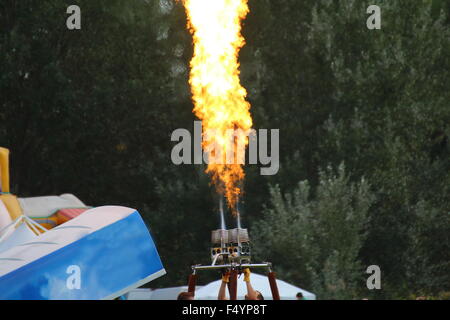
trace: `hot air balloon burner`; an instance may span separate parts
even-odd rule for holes
[[[189,277],[188,288],[188,292],[195,293],[198,276],[198,271],[217,270],[221,270],[221,272],[227,271],[230,273],[228,285],[230,300],[237,300],[237,295],[238,276],[247,268],[252,269],[268,269],[267,275],[274,300],[280,300],[275,274],[272,270],[272,265],[270,262],[258,263],[251,263],[251,251],[249,234],[247,229],[241,228],[239,218],[237,224],[238,228],[227,230],[222,218],[222,228],[211,232],[211,252],[212,265],[195,265],[191,266],[192,272]]]
[[[212,245],[211,250],[212,265],[220,264],[243,263],[249,263],[251,259],[250,242],[247,229],[237,228],[236,229],[226,230],[221,229],[212,231],[211,240]]]
[[[222,229],[212,231],[211,238],[212,247],[211,248],[211,257],[213,264],[220,263],[224,263],[228,262],[228,251],[229,235],[228,231],[223,229]]]
[[[229,235],[229,242],[228,251],[230,255],[229,259],[231,262],[244,263],[249,263],[251,258],[250,247],[250,241],[247,229],[237,228],[236,229],[232,229],[228,231]]]

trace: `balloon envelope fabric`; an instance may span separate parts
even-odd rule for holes
[[[0,254],[0,299],[24,300],[81,299],[113,299],[166,273],[151,235],[137,210],[123,207],[107,206],[92,209],[65,223],[36,237],[32,241],[12,248]]]

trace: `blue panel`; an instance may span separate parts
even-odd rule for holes
[[[152,238],[138,212],[135,212],[129,216],[66,246],[50,254],[28,264],[0,278],[0,299],[31,299],[35,300],[60,299],[101,299],[111,295],[163,269],[161,261]],[[70,266],[79,266],[81,280],[80,289],[74,288],[72,280],[76,275],[67,272]]]

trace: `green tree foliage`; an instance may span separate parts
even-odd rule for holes
[[[258,81],[249,81],[251,85],[257,83],[260,90],[250,91],[258,124],[283,127],[281,145],[282,165],[279,175],[269,182],[278,183],[285,189],[293,189],[296,181],[307,179],[315,187],[318,182],[318,168],[329,162],[335,166],[344,161],[352,180],[356,181],[365,175],[371,183],[376,199],[369,213],[372,222],[360,254],[364,265],[378,264],[382,267],[384,288],[377,297],[401,297],[419,287],[432,295],[437,289],[447,290],[448,274],[443,267],[450,260],[446,254],[450,241],[444,235],[449,233],[450,226],[448,222],[450,174],[449,148],[448,144],[450,116],[448,83],[450,83],[448,8],[439,1],[422,1],[413,5],[407,1],[337,1],[326,0],[313,2],[263,1],[257,5],[265,8],[264,25],[257,36],[257,27],[249,27],[248,50],[254,52],[263,75]],[[371,31],[366,28],[366,9],[373,3],[382,8],[382,30]],[[428,273],[410,271],[411,257],[436,268]],[[254,196],[258,178],[251,177],[248,187]],[[264,202],[253,196],[251,204],[257,211]],[[440,235],[439,239],[429,240],[424,234]],[[426,203],[430,211],[425,215],[422,203]],[[427,218],[428,232],[421,229],[425,222]],[[427,255],[431,251],[435,252],[432,259]],[[421,285],[411,286],[417,279]],[[265,117],[257,117],[264,112]]]
[[[359,257],[361,248],[365,240],[368,221],[368,211],[373,199],[368,182],[363,179],[357,183],[351,183],[342,164],[334,174],[331,168],[320,172],[319,184],[316,192],[312,192],[310,185],[307,181],[303,181],[291,192],[282,193],[279,186],[270,187],[271,203],[264,211],[264,219],[255,223],[252,230],[252,239],[257,244],[255,248],[258,256],[272,259],[276,264],[279,274],[307,287],[324,299],[348,299],[354,297],[358,291],[365,283],[362,278],[363,270]]]
[[[377,203],[371,209],[372,225],[364,254],[367,264],[380,264],[385,275],[385,283],[392,287],[391,294],[401,287],[411,263],[410,256],[425,262],[430,258],[425,250],[413,252],[411,234],[417,232],[417,227],[425,222],[418,212],[423,212],[422,202],[434,204],[429,208],[428,227],[436,223],[449,233],[450,227],[448,223],[450,172],[447,141],[449,133],[450,108],[448,107],[449,93],[446,83],[450,81],[449,29],[444,12],[433,18],[433,8],[429,0],[412,6],[407,1],[378,1],[383,10],[383,26],[381,31],[370,34],[361,23],[360,14],[366,7],[365,2],[350,1],[340,5],[338,11],[336,3],[325,1],[326,6],[314,10],[310,35],[315,44],[310,47],[312,55],[322,55],[330,69],[329,77],[331,81],[334,111],[324,126],[326,132],[321,142],[321,157],[333,163],[345,160],[355,177],[366,175],[376,191]],[[448,238],[437,242],[412,237],[422,245],[436,248],[442,256],[433,258],[438,266],[449,261],[444,253],[449,244]],[[446,278],[448,284],[448,273],[437,267],[432,273],[416,273],[414,277],[430,284],[433,280]],[[330,24],[334,26],[333,33],[328,32]],[[443,231],[436,229],[439,234]]]

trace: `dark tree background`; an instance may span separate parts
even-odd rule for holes
[[[242,82],[247,89],[256,128],[280,128],[281,171],[273,177],[260,177],[258,167],[247,166],[243,204],[243,224],[251,230],[256,258],[273,260],[281,278],[317,293],[320,298],[412,298],[419,294],[448,299],[450,293],[450,31],[450,0],[407,1],[403,0],[347,1],[249,0],[250,13],[242,28],[247,44],[241,52]],[[194,118],[188,82],[192,46],[183,6],[177,1],[135,0],[74,0],[1,0],[0,8],[0,145],[11,149],[13,192],[23,197],[72,192],[92,206],[108,204],[134,207],[140,211],[153,234],[168,274],[149,286],[172,286],[185,284],[191,263],[208,263],[210,231],[218,226],[217,199],[202,166],[174,166],[170,160],[172,131],[178,128],[192,129]],[[366,9],[371,3],[382,7],[382,30],[371,31],[366,28]],[[366,289],[367,267],[376,264],[382,269],[382,290],[370,292]],[[82,30],[71,31],[66,28],[66,8],[73,4],[81,6]],[[218,277],[204,274],[204,282]]]

